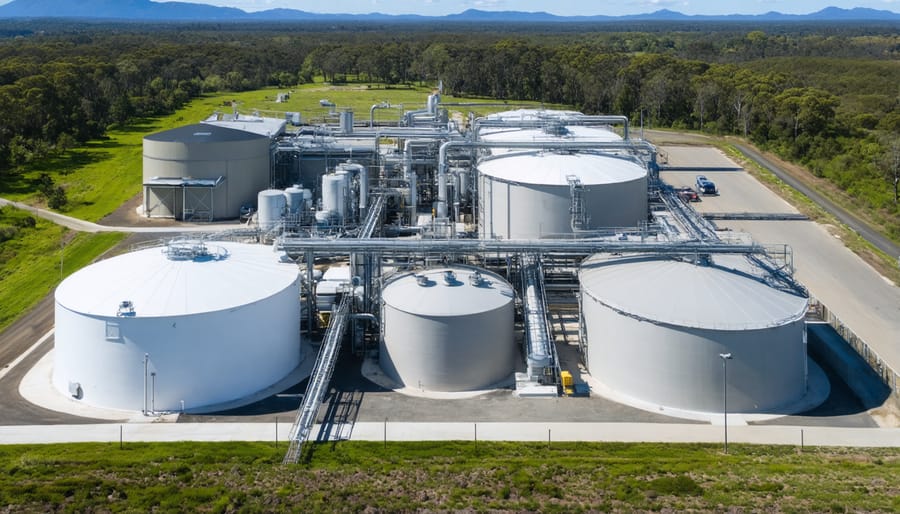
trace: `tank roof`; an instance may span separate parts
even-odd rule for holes
[[[406,273],[389,282],[383,289],[382,297],[385,304],[398,310],[417,315],[444,317],[461,316],[493,311],[506,305],[513,301],[515,294],[511,286],[499,276],[486,271],[460,267],[441,267],[415,273]],[[455,277],[448,281],[444,279],[447,271],[452,271]],[[476,274],[482,278],[480,282],[476,280]]]
[[[686,327],[716,330],[740,330],[770,328],[787,324],[804,318],[809,299],[768,286],[757,278],[734,270],[713,265],[701,265],[674,259],[638,257],[632,258],[610,259],[597,256],[583,263],[579,276],[583,292],[602,304],[625,315],[649,321]]]
[[[566,125],[562,134],[549,133],[541,129],[529,128],[505,128],[501,129],[489,128],[482,130],[480,139],[490,142],[547,142],[562,141],[621,142],[623,138],[608,128],[593,126]]]
[[[188,125],[148,135],[143,138],[147,140],[161,142],[184,143],[200,143],[233,142],[267,139],[267,136],[237,129],[202,123]]]
[[[232,115],[226,115],[222,116],[214,115],[201,122],[203,124],[244,131],[267,137],[277,137],[285,132],[286,124],[286,120],[281,118],[271,118],[255,116],[240,115],[237,119]]]
[[[494,113],[486,116],[487,119],[494,120],[525,120],[558,119],[583,117],[585,115],[578,111],[538,109],[516,109]]]
[[[629,159],[608,154],[539,152],[538,151],[507,154],[483,159],[477,166],[480,173],[501,180],[516,183],[543,185],[568,185],[568,177],[574,175],[586,186],[629,182],[646,177],[647,173],[646,169]]]
[[[299,279],[297,266],[289,262],[282,262],[269,246],[223,242],[209,242],[204,244],[205,251],[199,249],[197,241],[177,245],[149,248],[110,258],[91,265],[75,273],[62,282],[56,291],[56,302],[67,309],[89,315],[116,317],[123,301],[132,303],[136,317],[181,316],[230,309],[265,299],[287,288]]]

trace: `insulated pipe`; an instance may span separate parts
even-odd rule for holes
[[[386,109],[391,107],[390,102],[382,102],[378,104],[373,104],[370,109],[370,127],[374,127],[374,113],[376,109]]]
[[[369,190],[368,171],[366,166],[360,164],[358,169],[359,177],[359,203],[360,219],[364,219],[367,206],[367,199]]]
[[[358,313],[351,314],[351,318],[355,320],[366,320],[373,323],[377,326],[379,325],[379,320],[374,314],[365,312]]]
[[[545,298],[543,292],[543,275],[540,260],[532,255],[524,255],[523,260],[523,311],[526,330],[527,360],[528,374],[534,382],[542,376],[544,369],[553,365],[553,355],[548,324],[547,325]]]
[[[447,218],[447,199],[446,176],[448,168],[447,157],[448,150],[452,147],[485,148],[549,149],[560,150],[636,150],[640,149],[649,152],[650,162],[655,165],[656,159],[656,147],[646,141],[600,142],[578,141],[530,141],[516,142],[512,141],[496,142],[470,141],[446,141],[440,147],[438,161],[438,195],[437,218]]]
[[[409,185],[409,194],[410,224],[416,224],[417,202],[418,201],[417,194],[417,174],[411,167],[407,166],[406,173],[406,178]]]
[[[694,241],[679,243],[648,241],[626,241],[603,239],[554,239],[532,240],[500,239],[407,239],[385,238],[357,239],[322,239],[285,236],[278,237],[276,249],[288,251],[313,251],[339,253],[359,252],[404,253],[429,253],[433,252],[454,253],[561,253],[571,255],[601,253],[648,253],[670,255],[736,254],[766,254],[766,248],[756,244],[745,245],[720,242],[702,242]]]

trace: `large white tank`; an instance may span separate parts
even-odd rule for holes
[[[478,193],[478,228],[482,238],[519,239],[533,239],[573,234],[572,221],[573,196],[570,185],[570,178],[576,178],[581,184],[580,194],[585,216],[584,230],[620,227],[636,227],[648,217],[646,169],[627,158],[604,154],[583,153],[523,152],[485,158],[478,163],[479,178]]]
[[[300,365],[300,278],[295,264],[282,262],[269,246],[219,242],[202,244],[195,242],[140,250],[95,263],[68,277],[56,290],[54,370],[51,378],[56,389],[93,406],[139,411],[154,406],[159,411],[176,411],[182,408],[193,409],[243,399],[280,381]]]
[[[399,275],[384,287],[383,294],[383,338],[380,345],[380,364],[386,374],[406,387],[434,391],[465,391],[485,389],[510,378],[514,372],[516,353],[513,331],[514,290],[498,275],[470,268],[452,267]]]
[[[285,192],[275,189],[268,189],[258,192],[258,223],[260,230],[267,231],[276,227],[281,221],[285,211],[286,203]]]
[[[730,412],[755,413],[773,413],[800,400],[806,393],[807,361],[805,322],[808,298],[774,288],[747,274],[716,265],[699,265],[678,260],[655,258],[605,259],[596,256],[583,264],[580,273],[584,329],[587,337],[586,363],[591,375],[616,395],[639,405],[718,413],[722,412],[724,383],[722,354],[732,354],[727,364],[728,408]]]

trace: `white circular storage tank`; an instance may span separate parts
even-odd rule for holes
[[[569,178],[577,178],[581,185],[581,198],[585,216],[584,230],[595,230],[604,228],[635,227],[648,218],[647,170],[630,159],[605,154],[583,153],[523,152],[486,158],[478,163],[478,194],[479,198],[478,227],[482,238],[519,239],[534,239],[572,234],[572,211],[573,201]]]
[[[497,385],[513,375],[517,351],[514,340],[514,290],[499,275],[470,268],[452,267],[399,275],[385,286],[383,293],[383,336],[380,346],[380,365],[387,375],[406,387],[430,391],[460,392],[484,389]]]
[[[639,405],[714,413],[722,413],[724,383],[722,354],[732,354],[727,363],[727,399],[729,412],[754,413],[783,413],[777,409],[795,404],[806,395],[807,363],[805,323],[808,298],[770,287],[747,274],[715,265],[698,265],[683,261],[658,258],[640,258],[604,259],[595,256],[583,265],[580,272],[582,318],[587,339],[587,365],[590,375],[615,395]]]
[[[275,189],[268,189],[259,192],[257,200],[258,204],[258,210],[257,219],[259,227],[262,231],[268,231],[278,226],[281,221],[285,211],[286,203],[286,197],[283,191]]]
[[[193,242],[141,250],[94,263],[70,276],[56,289],[54,370],[51,378],[56,389],[93,406],[138,411],[155,406],[156,411],[176,411],[211,406],[242,399],[261,391],[287,377],[301,363],[300,316],[300,280],[296,264],[282,262],[269,246],[219,242],[202,244]]]

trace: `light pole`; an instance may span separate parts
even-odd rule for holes
[[[727,405],[727,361],[732,359],[732,354],[730,353],[720,353],[719,355],[723,363],[723,402],[724,424],[724,453],[728,454],[728,431],[727,412],[728,412]]]
[[[641,140],[644,140],[644,125],[643,118],[644,110],[642,107],[640,110],[640,126]]]
[[[154,415],[156,413],[155,404],[155,392],[156,376],[156,372],[151,372],[151,411]]]

